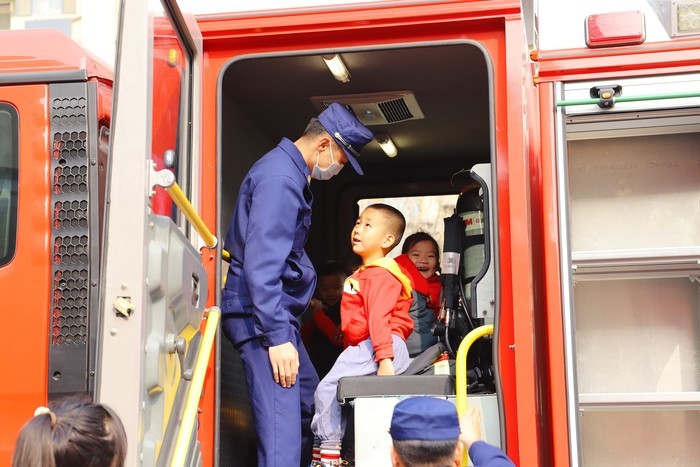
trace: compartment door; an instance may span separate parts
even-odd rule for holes
[[[566,83],[557,89],[559,103],[589,97],[595,88],[619,86],[632,101],[619,103],[607,111],[594,104],[568,104],[558,109],[557,156],[562,257],[561,268],[567,366],[567,378],[572,466],[659,465],[672,458],[677,465],[697,465],[700,460],[700,448],[695,440],[700,436],[700,231],[700,157],[700,98],[681,98],[684,91],[698,89],[700,74],[593,82]],[[653,447],[664,445],[663,454]]]
[[[199,166],[199,141],[192,135],[198,135],[201,38],[193,18],[183,15],[175,0],[122,0],[118,36],[114,110],[109,163],[105,233],[102,315],[97,372],[96,398],[114,408],[123,421],[128,437],[127,465],[170,465],[195,361],[201,340],[200,330],[208,281],[198,249],[192,244],[199,241],[167,196],[157,185],[174,177],[186,195],[198,192],[193,180],[193,169]],[[202,462],[195,436],[190,441],[187,465],[196,465]]]

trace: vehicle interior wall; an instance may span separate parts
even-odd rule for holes
[[[221,205],[220,220],[222,229],[221,238],[225,238],[233,211],[239,187],[249,167],[263,154],[277,143],[235,103],[235,91],[223,86],[220,91],[221,111],[220,129],[221,171]],[[231,343],[226,339],[220,339],[220,385],[219,458],[220,465],[243,466],[255,464],[255,433],[252,427],[252,416],[240,358]],[[227,270],[224,266],[221,273],[226,274]]]
[[[328,182],[311,181],[314,198],[313,222],[307,249],[315,265],[339,257],[347,247],[349,234],[357,214],[357,199],[372,197],[417,196],[458,193],[464,180],[457,176],[451,184],[452,174],[490,160],[490,61],[478,44],[464,42],[417,46],[347,51],[339,53],[351,73],[349,82],[343,83],[333,78],[322,58],[329,55],[328,51],[305,54],[239,58],[231,62],[222,76],[220,127],[221,138],[222,182],[221,224],[224,235],[227,230],[240,183],[252,164],[285,137],[294,140],[300,136],[309,120],[323,109],[319,101],[368,102],[377,97],[399,95],[408,91],[414,96],[419,109],[410,108],[409,115],[423,114],[419,119],[401,114],[396,122],[367,126],[375,134],[388,134],[397,146],[398,154],[395,158],[386,157],[375,140],[366,145],[359,159],[366,175],[360,177],[349,167]],[[362,107],[352,105],[355,112]]]
[[[221,124],[219,132],[221,136],[221,203],[222,207],[221,214],[222,237],[226,235],[240,185],[245,175],[254,162],[273,147],[278,142],[254,121],[235,103],[235,91],[224,87],[221,91]]]

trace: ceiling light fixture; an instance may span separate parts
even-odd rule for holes
[[[394,143],[391,139],[388,134],[378,134],[374,136],[376,140],[379,144],[381,148],[385,153],[388,157],[393,158],[398,154],[398,150]]]
[[[344,63],[339,55],[336,54],[332,56],[324,56],[323,59],[325,63],[333,75],[338,81],[343,82],[350,82],[350,74]]]

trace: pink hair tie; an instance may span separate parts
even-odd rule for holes
[[[50,416],[51,424],[51,428],[55,427],[57,423],[57,419],[55,413],[52,412],[49,408],[44,406],[40,406],[35,410],[34,415],[35,417],[38,416],[42,415],[47,414]]]

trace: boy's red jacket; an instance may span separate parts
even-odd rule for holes
[[[372,342],[377,362],[386,358],[393,358],[393,341],[391,335],[396,334],[405,340],[412,332],[414,325],[408,311],[412,303],[410,279],[403,273],[396,262],[390,258],[381,258],[368,265],[363,265],[345,281],[341,307],[341,323],[345,346],[356,345],[369,338]]]

